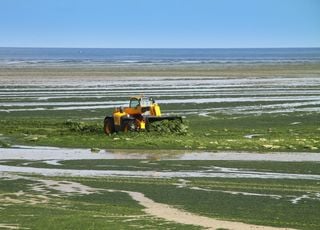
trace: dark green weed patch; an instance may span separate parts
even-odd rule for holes
[[[238,116],[218,114],[210,117],[192,116],[187,116],[181,127],[173,127],[173,132],[167,127],[157,125],[151,132],[142,132],[116,133],[110,136],[105,136],[102,129],[103,125],[103,117],[100,122],[94,121],[84,121],[80,119],[75,119],[69,120],[39,117],[27,117],[23,119],[15,117],[0,120],[1,132],[7,139],[5,142],[0,140],[3,147],[12,144],[39,145],[52,146],[109,149],[174,149],[207,150],[230,150],[259,151],[263,152],[270,151],[300,151],[317,152],[320,148],[320,120],[318,114],[292,113],[287,114],[268,114],[256,116]],[[185,124],[190,127],[186,129]]]

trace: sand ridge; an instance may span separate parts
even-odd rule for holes
[[[214,230],[220,228],[224,228],[232,230],[268,230],[285,229],[289,230],[289,228],[281,228],[262,226],[247,224],[241,222],[227,221],[206,217],[195,214],[179,209],[178,209],[166,204],[156,202],[151,199],[147,197],[142,193],[133,191],[120,190],[106,189],[100,189],[92,188],[88,186],[76,182],[60,181],[46,180],[42,179],[38,181],[43,184],[41,185],[48,189],[55,190],[62,193],[66,194],[71,193],[86,194],[90,194],[96,192],[104,191],[111,192],[119,192],[126,193],[133,199],[143,206],[146,213],[152,216],[174,222],[184,224],[195,225]]]

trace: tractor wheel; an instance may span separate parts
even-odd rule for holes
[[[135,131],[137,127],[135,121],[131,120],[125,123],[127,124],[124,124],[123,131],[123,132],[134,131]]]
[[[113,120],[112,118],[106,118],[104,122],[104,132],[106,135],[110,135],[115,132],[115,130]]]

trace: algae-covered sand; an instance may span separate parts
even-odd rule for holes
[[[243,150],[260,151],[318,151],[320,144],[320,121],[319,117],[320,89],[319,66],[315,64],[293,65],[279,65],[275,67],[271,65],[254,66],[200,67],[165,67],[135,67],[136,71],[142,71],[140,76],[136,76],[129,67],[123,69],[126,73],[119,77],[115,67],[90,69],[84,68],[62,68],[52,69],[36,67],[7,69],[1,71],[0,100],[1,131],[0,142],[3,146],[18,144],[58,146],[65,147],[79,147],[109,149],[152,149],[156,148],[167,149]],[[182,115],[189,130],[182,135],[155,132],[122,134],[107,137],[102,134],[102,123],[105,115],[112,113],[114,107],[128,104],[129,97],[142,94],[153,97],[160,105],[163,113]],[[86,129],[75,129],[69,126],[71,121],[77,123]],[[184,75],[185,71],[195,71],[194,76]],[[201,71],[208,71],[212,76],[201,76]],[[159,76],[153,71],[161,71],[164,76]],[[232,75],[233,70],[236,74],[239,69],[238,75]],[[169,70],[176,73],[171,76]],[[223,71],[228,77],[218,72]],[[117,74],[110,77],[115,70]]]
[[[273,229],[277,228],[298,229],[320,229],[318,214],[320,209],[319,181],[320,117],[320,70],[317,64],[285,64],[281,65],[267,65],[199,66],[195,65],[179,66],[165,66],[107,67],[70,67],[66,68],[42,67],[0,67],[0,147],[0,220],[0,228],[9,229],[203,229]],[[184,116],[184,125],[189,128],[181,132],[165,132],[120,133],[109,136],[104,135],[102,128],[104,115],[112,113],[113,107],[126,104],[129,97],[142,94],[152,96],[160,105],[163,113],[180,115]]]
[[[123,160],[75,160],[57,161],[52,165],[52,161],[16,160],[1,161],[0,222],[4,224],[21,228],[41,229],[49,223],[49,229],[75,228],[80,229],[117,229],[121,228],[136,229],[142,228],[155,229],[275,229],[318,229],[320,225],[318,214],[320,202],[319,191],[319,162],[285,162],[284,163],[255,161],[182,161],[177,160],[161,161],[149,159]],[[200,173],[206,172],[210,177],[187,177],[188,172]],[[119,174],[107,176],[107,172],[115,172],[128,172],[126,176]],[[105,174],[86,174],[93,169]],[[147,170],[153,170],[152,174],[138,174]],[[172,174],[176,176],[162,177],[162,173]],[[25,174],[34,168],[34,174]],[[76,176],[71,171],[84,174]]]

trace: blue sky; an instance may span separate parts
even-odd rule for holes
[[[271,47],[320,47],[320,0],[75,0],[0,0],[0,47],[68,47],[145,48],[216,48]]]

